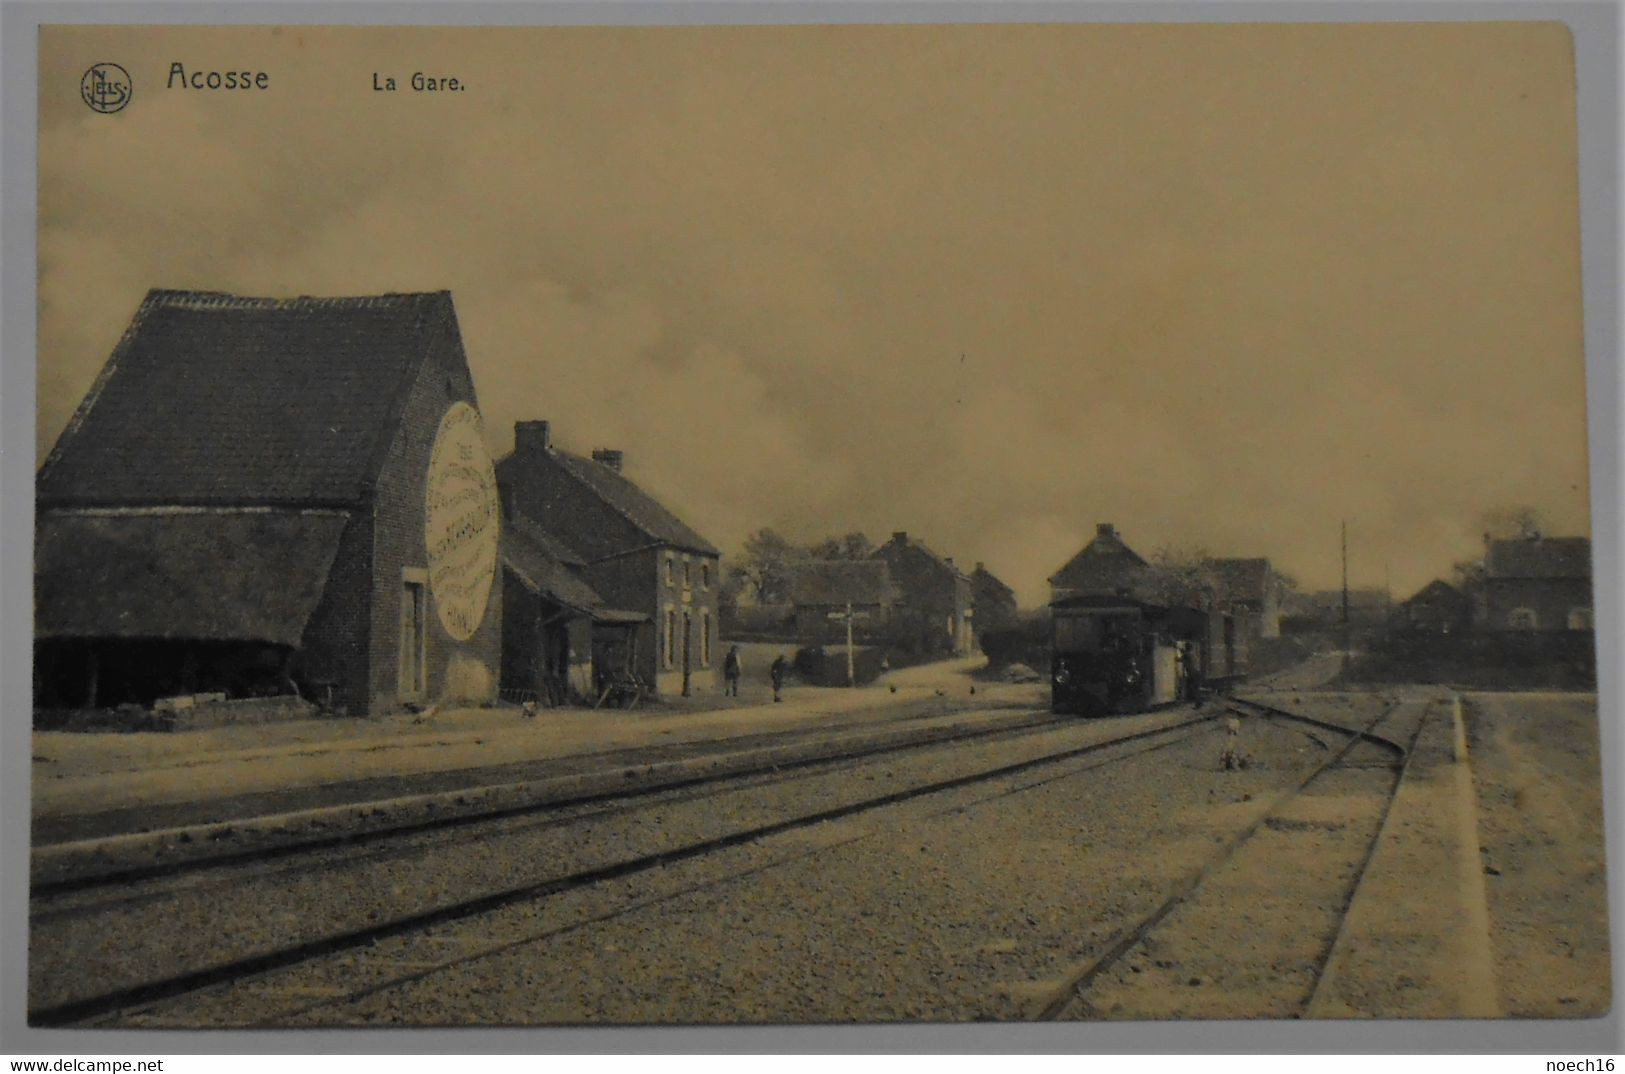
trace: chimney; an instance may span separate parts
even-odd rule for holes
[[[891,540],[896,543],[906,543],[908,539],[908,535],[906,531],[892,531]]]
[[[1116,533],[1114,525],[1108,522],[1106,523],[1098,523],[1096,528],[1098,537],[1115,537]]]
[[[944,557],[947,565],[951,567],[955,567],[955,562],[953,557],[949,556],[950,557]]]
[[[592,456],[593,460],[610,468],[619,473],[623,470],[624,455],[623,451],[615,449],[594,449]]]
[[[551,449],[550,438],[550,422],[545,420],[521,421],[515,423],[514,447],[516,453],[528,451],[547,451]]]
[[[977,561],[974,568],[974,572],[980,572],[984,571],[984,563],[981,561]]]

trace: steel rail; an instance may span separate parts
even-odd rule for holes
[[[607,802],[628,802],[665,793],[854,760],[1001,735],[1038,733],[1069,722],[1067,718],[1051,718],[1012,726],[980,727],[941,736],[910,741],[861,744],[850,749],[821,756],[762,763],[737,770],[703,773],[659,783],[639,783],[610,790],[593,791],[562,798],[440,816],[359,832],[336,832],[265,847],[226,850],[221,853],[177,861],[130,867],[57,880],[32,882],[29,899],[45,899],[96,888],[261,862],[340,847],[353,848],[412,835]],[[786,745],[815,744],[819,740],[816,734],[796,738]],[[467,794],[485,789],[476,785],[464,789]],[[246,824],[259,818],[247,817],[239,821]]]
[[[1277,794],[1266,809],[1223,844],[1203,865],[1181,881],[1165,899],[1112,942],[1103,952],[1079,966],[1030,1018],[1035,1021],[1053,1021],[1086,992],[1100,974],[1115,964],[1192,895],[1275,815],[1304,792],[1312,783],[1331,770],[1361,742],[1370,739],[1359,730],[1326,724],[1327,728],[1341,730],[1350,737],[1345,744],[1295,785]],[[1397,703],[1387,707],[1365,727],[1366,732],[1379,725],[1399,708]]]
[[[378,941],[630,875],[760,839],[846,817],[931,794],[1013,774],[1161,735],[1173,735],[1212,723],[1217,715],[1205,715],[1177,723],[918,785],[834,807],[792,817],[553,878],[526,883],[404,915],[363,928],[345,931],[92,996],[29,1010],[29,1025],[48,1027],[65,1026],[308,961],[321,956],[368,945]]]

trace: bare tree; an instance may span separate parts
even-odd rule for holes
[[[1211,558],[1204,546],[1191,544],[1163,546],[1155,551],[1150,560],[1153,570],[1142,585],[1142,590],[1160,604],[1210,608],[1220,597],[1221,580],[1211,566]]]
[[[1486,538],[1500,539],[1523,538],[1530,539],[1539,538],[1546,529],[1544,514],[1539,508],[1526,505],[1515,505],[1490,509],[1482,514],[1480,521]]]
[[[762,528],[749,536],[743,544],[742,553],[729,571],[738,585],[741,596],[760,604],[781,603],[788,599],[789,580],[793,563],[806,557],[804,551],[797,548],[771,528]]]
[[[808,553],[811,559],[834,560],[858,560],[867,559],[874,550],[874,546],[864,533],[856,530],[839,537],[831,537],[808,547]]]

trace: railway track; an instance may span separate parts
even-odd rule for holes
[[[1217,714],[1207,713],[1147,730],[1085,741],[995,763],[978,763],[946,777],[904,781],[888,790],[829,803],[827,794],[811,796],[808,807],[758,823],[720,824],[689,838],[672,839],[635,853],[615,854],[571,868],[546,869],[511,884],[481,884],[475,893],[450,898],[413,900],[387,915],[304,933],[293,941],[263,945],[226,957],[184,964],[158,975],[142,975],[125,964],[107,978],[112,987],[40,998],[30,1010],[29,1023],[44,1026],[115,1022],[127,1015],[282,972],[297,971],[325,959],[356,956],[395,938],[427,934],[441,927],[518,905],[544,904],[563,895],[770,838],[865,814],[906,801],[1019,776],[1078,759],[1104,764],[1165,747],[1210,729]],[[553,935],[544,929],[426,963],[420,957],[401,972],[375,967],[366,985],[322,997],[276,1017],[306,1014],[316,1007],[351,1002],[358,996]],[[156,911],[166,898],[207,898],[210,894],[182,892],[120,894],[121,906],[93,902],[82,905],[78,918]],[[50,903],[73,892],[59,889],[35,905],[33,928],[54,923],[60,936],[77,926],[74,908]],[[704,805],[728,794],[748,795],[753,788],[737,781],[682,789],[686,805]],[[812,764],[766,776],[756,773],[757,785],[780,786],[813,773]],[[1006,733],[1011,740],[1062,724],[1086,738],[1089,725],[1059,721]],[[297,866],[315,876],[346,865],[331,860],[340,848],[321,848],[328,860]],[[891,762],[892,758],[867,757],[839,762],[846,773]],[[637,806],[623,805],[606,812],[620,813],[672,805],[656,795]],[[713,879],[699,886],[718,884],[783,863],[785,859]],[[570,927],[633,912],[643,904],[635,903]],[[587,826],[607,813],[603,810],[570,819],[577,826]],[[1068,772],[1046,774],[1028,787],[1083,770],[1072,765]],[[929,747],[958,746],[987,735],[968,735],[954,743],[934,742]],[[283,861],[274,883],[287,885],[288,862]],[[251,873],[234,879],[234,886],[256,881]],[[69,958],[81,980],[88,967]],[[991,796],[1013,793],[1020,787],[994,791]],[[294,891],[287,905],[301,905]],[[557,841],[558,830],[545,833]]]
[[[887,736],[877,741],[861,734],[831,751],[815,750],[809,755],[795,756],[796,750],[829,745],[832,736],[793,733],[720,755],[723,761],[710,770],[690,773],[681,766],[695,758],[686,757],[639,767],[616,763],[589,773],[568,772],[562,779],[579,781],[581,776],[627,773],[610,786],[536,795],[545,780],[463,789],[470,804],[461,806],[457,792],[413,796],[424,804],[404,811],[406,818],[362,827],[345,824],[347,810],[365,823],[368,802],[283,815],[306,830],[276,833],[270,843],[244,846],[236,830],[242,823],[225,821],[113,837],[111,841],[136,840],[151,842],[170,835],[169,860],[84,867],[82,862],[110,840],[98,839],[36,846],[30,899],[51,898],[100,887],[118,887],[140,881],[182,876],[304,855],[341,846],[347,853],[411,836],[610,803],[634,802],[639,798],[695,789],[702,794],[714,787],[769,773],[776,774],[943,744],[1042,732],[1065,722],[1051,717],[1026,723],[971,727],[942,734],[916,733],[908,726],[886,728]],[[852,724],[838,724],[828,731],[850,731]],[[494,800],[484,805],[472,799],[487,794]],[[437,808],[436,798],[450,801],[448,808]],[[65,867],[54,859],[70,858]]]
[[[1421,705],[1413,726],[1394,727],[1402,740],[1374,733],[1392,723],[1404,705],[1390,705],[1365,727],[1352,729],[1246,699],[1232,698],[1225,707],[1274,721],[1299,723],[1344,736],[1345,742],[1298,783],[1283,791],[1148,912],[1126,925],[1101,951],[1065,972],[1061,985],[1031,1009],[1033,1021],[1111,1016],[1110,996],[1146,987],[1177,991],[1180,985],[1223,993],[1225,975],[1244,978],[1250,971],[1279,972],[1280,961],[1265,966],[1221,966],[1205,980],[1200,975],[1178,980],[1186,971],[1181,944],[1194,945],[1226,914],[1192,914],[1197,920],[1180,929],[1179,914],[1194,906],[1261,833],[1313,829],[1310,823],[1291,819],[1292,809],[1319,785],[1339,772],[1386,783],[1379,808],[1366,826],[1370,835],[1357,843],[1346,881],[1342,869],[1313,864],[1337,887],[1330,909],[1330,921],[1322,920],[1311,954],[1297,959],[1290,976],[1308,977],[1308,985],[1277,997],[1277,1008],[1262,1017],[1300,1017],[1312,1004],[1329,961],[1343,933],[1344,921],[1382,834],[1417,741],[1429,715],[1432,704]],[[1167,1016],[1234,1017],[1220,999],[1204,1008],[1201,995]],[[1389,758],[1386,764],[1349,766],[1348,760],[1361,743],[1373,746]],[[1214,900],[1237,920],[1232,900],[1220,896]],[[1177,970],[1175,974],[1146,974],[1145,969]],[[1284,875],[1284,864],[1276,858],[1271,864]],[[1245,1016],[1262,1016],[1252,1009]]]

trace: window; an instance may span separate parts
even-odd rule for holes
[[[1507,619],[1508,626],[1513,629],[1524,630],[1533,630],[1538,628],[1538,619],[1534,610],[1527,608],[1516,608],[1509,613]]]
[[[710,584],[710,567],[709,563],[701,563],[701,581],[700,585],[702,590],[708,589]]]
[[[674,609],[668,608],[665,613],[664,622],[664,639],[663,654],[665,667],[670,668],[674,666],[676,654],[676,613]]]
[[[711,659],[711,619],[709,609],[702,609],[700,623],[700,663],[702,667],[709,667]]]
[[[686,556],[683,562],[683,588],[686,590],[692,588],[691,573],[691,563]]]
[[[672,586],[675,584],[674,563],[674,558],[668,555],[665,562],[666,568],[666,586]]]
[[[1582,631],[1593,630],[1592,610],[1588,608],[1571,608],[1567,616],[1567,626],[1568,630]]]

